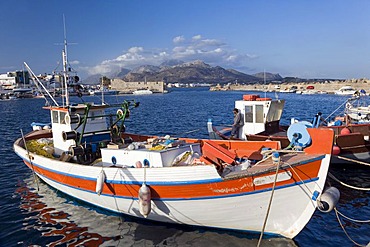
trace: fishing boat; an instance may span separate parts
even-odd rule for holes
[[[358,91],[356,90],[350,86],[344,86],[342,87],[338,90],[334,92],[337,95],[344,95],[349,96],[353,95]]]
[[[123,101],[116,113],[105,114],[104,110],[118,105],[104,105],[86,104],[44,107],[51,112],[51,129],[45,128],[30,132],[14,142],[14,151],[37,176],[54,188],[73,197],[96,206],[119,213],[155,221],[261,233],[269,206],[269,200],[273,197],[273,205],[269,212],[263,232],[269,235],[278,235],[293,239],[309,221],[318,205],[324,205],[321,201],[331,156],[333,137],[333,131],[329,129],[309,129],[308,133],[312,138],[312,143],[303,150],[291,152],[282,150],[279,141],[259,141],[253,142],[222,140],[204,140],[135,135],[124,133],[124,121],[128,115],[139,104],[133,101]],[[113,119],[113,124],[107,124],[106,118]]]
[[[291,129],[299,128],[303,134],[306,128],[329,128],[334,130],[335,135],[333,149],[332,163],[338,164],[339,163],[370,162],[370,113],[368,116],[367,107],[361,106],[357,103],[360,98],[360,94],[347,99],[342,105],[346,105],[343,114],[339,114],[330,122],[325,126],[321,125],[322,122],[317,114],[312,121],[299,121],[293,117],[291,120]],[[280,124],[285,101],[280,99],[260,98],[259,95],[245,95],[242,100],[235,101],[235,108],[239,109],[243,116],[243,127],[240,128],[239,135],[241,140],[259,141],[268,140],[280,141],[283,148],[292,148],[296,145],[306,145],[308,140],[304,135],[298,138],[294,137],[294,131],[288,132],[289,126]],[[215,139],[230,139],[231,133],[231,127],[225,126],[214,126],[211,119],[207,122],[210,138]],[[335,112],[329,115],[335,114]]]
[[[332,210],[339,198],[339,192],[333,187],[324,189],[330,161],[334,134],[331,129],[307,129],[312,142],[300,150],[282,150],[279,141],[247,141],[176,138],[147,135],[139,135],[125,132],[125,121],[139,106],[138,102],[128,99],[119,104],[93,103],[71,104],[66,84],[61,103],[57,102],[50,93],[45,99],[48,103],[44,109],[50,111],[51,127],[45,125],[26,134],[21,131],[21,136],[13,144],[14,151],[32,171],[33,174],[55,189],[79,200],[110,211],[152,221],[250,232],[294,238],[307,224],[317,208],[325,212]]]

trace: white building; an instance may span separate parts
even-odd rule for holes
[[[29,76],[28,71],[16,71],[14,72],[8,72],[5,74],[0,74],[0,85],[3,89],[10,90],[19,87],[29,86]]]

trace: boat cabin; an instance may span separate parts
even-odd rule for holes
[[[53,133],[54,151],[55,155],[60,155],[65,152],[70,151],[70,147],[75,147],[86,142],[90,143],[105,139],[109,139],[109,127],[105,117],[104,116],[104,105],[94,106],[95,105],[78,104],[78,105],[66,107],[47,107],[51,112],[51,120]],[[83,137],[78,136],[78,133],[84,133]]]
[[[268,133],[272,133],[276,132],[279,128],[279,124],[282,114],[285,102],[285,100],[273,100],[270,98],[260,98],[259,95],[244,95],[242,100],[235,101],[235,106],[243,116],[243,121],[244,125],[240,129],[239,137],[246,140],[246,135],[254,134],[258,134],[263,132]]]

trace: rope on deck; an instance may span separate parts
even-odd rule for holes
[[[352,159],[341,156],[337,156],[337,158],[348,161],[355,163],[361,164],[363,165],[370,166],[370,164],[365,162],[360,161],[355,159]]]
[[[370,188],[365,188],[357,187],[350,185],[347,184],[343,182],[336,178],[333,174],[329,172],[328,174],[329,176],[330,177],[337,182],[344,186],[352,189],[366,191],[370,191]]]

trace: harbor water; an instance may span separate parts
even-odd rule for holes
[[[21,130],[26,133],[31,131],[31,122],[50,122],[49,111],[41,109],[45,103],[44,99],[21,99],[17,100],[0,101],[0,162],[1,168],[0,179],[1,185],[0,216],[0,246],[180,246],[256,246],[259,236],[248,233],[196,227],[149,222],[113,213],[87,204],[66,195],[50,187],[40,180],[34,180],[32,173],[15,154],[12,147],[14,141],[21,136]],[[325,118],[338,108],[342,111],[347,97],[334,95],[312,95],[280,94],[259,92],[225,91],[211,92],[206,88],[198,89],[175,89],[166,94],[104,96],[107,103],[118,103],[125,99],[134,99],[140,102],[140,107],[134,109],[126,123],[126,131],[131,133],[178,136],[201,138],[208,138],[207,129],[207,120],[211,118],[215,125],[231,125],[233,118],[234,101],[242,98],[243,94],[259,94],[263,97],[286,99],[282,122],[287,125],[292,117],[310,121],[319,110]],[[333,211],[329,213],[316,212],[301,233],[293,240],[282,238],[264,238],[260,246],[354,246],[358,245],[366,246],[370,241],[370,222],[357,222],[352,220],[370,221],[370,192],[347,187],[328,177],[328,183],[338,188],[341,194],[337,209],[342,214],[353,219],[347,220]],[[337,179],[355,187],[370,188],[370,166],[352,164],[331,166],[330,171]],[[70,98],[74,103],[101,101],[97,96],[80,97]],[[246,214],[254,208],[247,208],[234,214]],[[286,204],[295,203],[287,200]],[[223,213],[220,207],[219,214]]]

